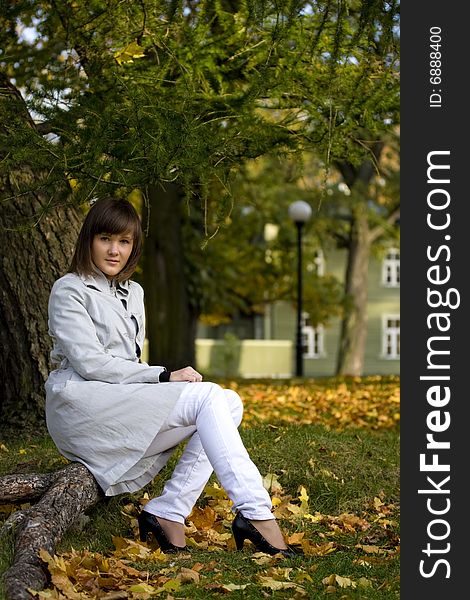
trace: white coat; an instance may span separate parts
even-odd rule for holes
[[[53,341],[51,360],[56,369],[51,372],[46,382],[46,422],[50,435],[61,453],[70,460],[82,462],[93,475],[107,496],[138,490],[148,483],[165,465],[174,449],[149,457],[143,457],[187,383],[183,382],[159,383],[159,376],[165,367],[147,365],[139,360],[145,337],[145,316],[142,286],[131,280],[120,284],[111,283],[100,270],[89,277],[70,273],[54,282],[49,301],[49,332]]]

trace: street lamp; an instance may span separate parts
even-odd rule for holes
[[[289,216],[294,222],[297,228],[297,293],[297,323],[296,346],[296,376],[303,377],[303,363],[302,340],[302,326],[301,322],[302,316],[302,228],[306,222],[310,219],[312,212],[310,205],[306,201],[299,200],[292,203],[289,207],[288,212]]]

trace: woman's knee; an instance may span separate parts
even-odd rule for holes
[[[210,382],[204,382],[200,383],[194,384],[191,385],[204,386],[204,392],[202,400],[202,404],[218,404],[225,401],[227,407],[232,417],[232,419],[236,425],[238,427],[241,422],[243,414],[243,406],[241,398],[234,390],[223,388],[218,384]]]
[[[229,389],[223,389],[224,394],[226,398],[231,414],[234,421],[237,426],[241,423],[243,415],[243,404],[241,399],[238,393],[233,390]]]

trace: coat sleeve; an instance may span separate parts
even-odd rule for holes
[[[49,300],[49,332],[56,343],[75,371],[85,379],[113,383],[158,383],[160,373],[164,371],[164,367],[158,366],[151,366],[111,355],[99,340],[96,331],[94,323],[86,308],[86,299],[75,286],[62,281],[53,285]]]

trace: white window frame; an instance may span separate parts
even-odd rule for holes
[[[381,358],[388,360],[396,360],[400,359],[400,314],[386,314],[382,316],[382,351]],[[389,321],[398,321],[399,325],[391,325]]]
[[[398,248],[390,248],[382,262],[382,284],[386,287],[400,287],[400,252]]]
[[[324,347],[324,329],[322,324],[315,327],[306,324],[309,317],[309,313],[303,313],[302,316],[301,326],[302,342],[302,347],[307,347],[307,351],[303,353],[303,359],[317,359],[325,356]]]

